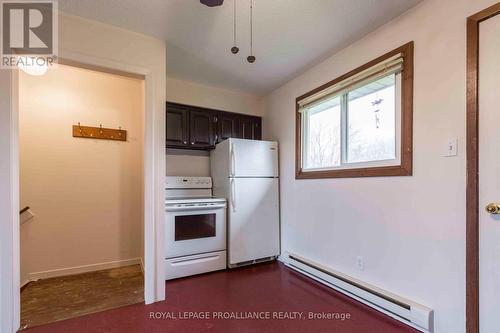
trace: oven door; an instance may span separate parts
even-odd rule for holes
[[[202,204],[190,205],[186,204],[167,206],[166,213],[166,226],[165,230],[166,248],[166,258],[174,258],[187,255],[226,250],[226,203],[221,204]]]

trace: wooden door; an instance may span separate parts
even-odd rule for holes
[[[188,145],[189,132],[188,123],[188,109],[185,107],[169,103],[167,103],[166,126],[166,143],[167,147],[187,147]]]
[[[498,143],[500,142],[500,131],[497,124],[500,117],[500,110],[498,100],[498,91],[500,84],[500,15],[481,22],[479,44],[479,169],[479,278],[479,285],[480,333],[498,332],[500,327],[500,317],[498,313],[500,306],[500,215],[497,210],[500,205],[500,159]]]

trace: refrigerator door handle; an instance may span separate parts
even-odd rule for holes
[[[235,156],[234,147],[234,143],[231,143],[230,150],[231,160],[230,171],[231,177],[234,177],[235,173]]]
[[[231,180],[231,203],[232,211],[235,212],[236,210],[236,202],[235,195],[236,197],[235,186],[235,180],[233,177]]]

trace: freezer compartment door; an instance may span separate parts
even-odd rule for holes
[[[230,139],[230,177],[278,177],[278,142],[235,139]]]
[[[232,265],[252,260],[279,255],[279,208],[278,179],[274,178],[232,178],[230,181],[230,197],[228,230],[229,234],[228,255],[229,255],[228,264]]]

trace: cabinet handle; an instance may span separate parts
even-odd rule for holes
[[[183,141],[183,144],[187,144],[187,141]]]

